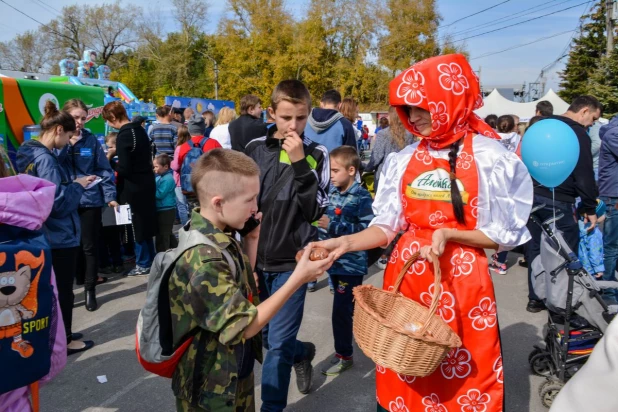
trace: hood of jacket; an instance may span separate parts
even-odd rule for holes
[[[599,135],[601,139],[602,140],[603,140],[607,132],[614,128],[618,127],[618,116],[616,116],[612,118],[608,124],[602,126],[599,131]]]
[[[317,133],[321,133],[325,131],[331,127],[334,123],[343,118],[342,114],[336,110],[330,109],[314,108],[309,116],[308,121],[310,125]]]
[[[53,206],[56,188],[54,184],[46,180],[23,174],[19,175],[0,179],[0,223],[32,230],[37,230],[41,228],[51,212]],[[30,205],[25,208],[24,205]]]
[[[28,167],[33,167],[36,159],[41,156],[50,156],[55,157],[54,153],[41,143],[35,140],[29,140],[20,146],[19,150],[17,154],[17,169],[22,173],[28,173],[27,170]]]

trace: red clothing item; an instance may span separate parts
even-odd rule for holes
[[[414,123],[410,123],[407,106],[417,106],[431,113],[432,131],[429,136],[423,136],[433,149],[443,148],[448,146],[469,134],[479,134],[499,140],[498,134],[478,116],[473,111],[483,106],[483,99],[478,78],[464,56],[459,54],[451,54],[427,59],[417,63],[391,81],[390,86],[390,105],[396,107],[399,116],[404,126],[414,135],[422,136]]]
[[[186,142],[180,146],[179,150],[178,159],[178,168],[177,172],[179,172],[184,160],[184,158],[191,148]],[[222,147],[217,140],[208,138],[205,144],[203,145],[202,150],[204,153],[210,150]],[[199,144],[204,137],[205,136],[193,136],[190,141],[195,144]]]
[[[442,277],[436,314],[458,334],[462,341],[462,346],[451,350],[434,372],[426,377],[404,376],[378,365],[376,369],[377,398],[382,410],[405,412],[427,411],[444,412],[495,412],[503,410],[503,367],[494,288],[488,269],[487,257],[483,249],[449,241],[440,260]],[[438,183],[449,181],[449,160],[433,157],[430,153],[430,141],[423,139],[411,159],[401,182],[400,197],[408,229],[401,237],[392,253],[384,275],[384,290],[391,290],[406,261],[424,246],[431,245],[434,231],[440,228],[463,230],[475,230],[477,222],[479,185],[486,185],[479,178],[472,142],[473,134],[467,134],[457,159],[457,181],[464,205],[465,224],[457,223],[451,204],[450,189]],[[400,293],[426,307],[430,306],[435,292],[433,266],[423,259],[419,259],[409,269],[400,288]]]

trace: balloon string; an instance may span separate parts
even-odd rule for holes
[[[556,225],[556,219],[555,200],[555,190],[554,188],[550,188],[550,189],[552,193],[552,199],[553,219],[553,227],[552,229],[555,236],[557,232]],[[559,254],[561,250],[561,246],[562,246],[561,242],[557,242],[558,244],[558,249],[557,253]]]

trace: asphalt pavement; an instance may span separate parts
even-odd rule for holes
[[[100,307],[96,312],[87,312],[84,307],[84,291],[76,287],[76,294],[73,327],[74,332],[82,332],[85,338],[94,340],[96,345],[93,349],[70,357],[65,368],[57,378],[41,390],[41,411],[46,412],[71,412],[75,411],[104,412],[126,411],[135,412],[174,411],[174,401],[170,380],[147,373],[137,362],[135,352],[135,326],[139,311],[144,301],[146,288],[146,278],[111,277],[110,281],[96,288]],[[337,377],[325,377],[318,372],[334,355],[331,321],[332,296],[325,278],[318,283],[318,290],[307,295],[304,318],[298,339],[314,342],[317,348],[312,392],[305,396],[297,391],[293,372],[288,398],[289,404],[286,412],[375,411],[375,365],[356,348],[354,367]],[[542,327],[545,322],[546,313],[532,314],[525,311],[527,300],[526,270],[516,264],[517,254],[510,254],[509,263],[511,267],[505,276],[492,274],[495,285],[501,331],[506,395],[506,412],[545,412],[537,392],[543,378],[531,376],[527,360],[533,345],[540,342]],[[382,272],[374,266],[364,282],[379,286],[382,282]],[[261,368],[256,364],[256,397],[259,410]],[[97,376],[106,376],[107,383],[99,383]]]

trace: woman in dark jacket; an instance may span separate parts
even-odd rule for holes
[[[59,162],[54,150],[63,148],[75,133],[76,127],[75,121],[67,112],[58,110],[53,102],[48,101],[45,106],[45,113],[40,125],[42,130],[38,140],[30,140],[21,145],[17,154],[17,165],[19,172],[50,181],[56,185],[54,202],[52,210],[44,224],[44,229],[52,250],[52,266],[55,274],[62,317],[67,337],[68,355],[90,349],[95,344],[91,341],[80,341],[81,333],[72,333],[72,314],[74,302],[73,284],[80,242],[80,222],[77,210],[85,189],[97,176],[91,175],[71,179]],[[36,205],[24,205],[25,209]]]
[[[98,278],[99,260],[99,244],[102,213],[102,208],[108,206],[113,207],[119,205],[116,201],[116,188],[113,182],[113,173],[110,164],[100,143],[94,135],[84,128],[87,118],[88,107],[79,99],[71,99],[64,104],[63,110],[70,114],[75,121],[78,133],[71,138],[69,144],[61,151],[62,164],[72,179],[87,175],[95,175],[102,179],[100,183],[84,192],[80,200],[78,212],[82,229],[81,233],[80,252],[76,277],[78,284],[84,284],[85,294],[85,306],[88,311],[95,311],[98,307],[95,290],[96,284],[106,282],[106,278]]]
[[[116,152],[118,159],[116,170],[118,177],[117,191],[118,191],[118,203],[131,205],[132,223],[135,237],[136,267],[127,274],[130,276],[148,276],[155,254],[153,239],[157,232],[155,197],[156,187],[152,161],[150,141],[145,131],[139,123],[133,123],[129,121],[125,108],[118,100],[104,105],[102,116],[110,126],[119,130],[116,142]]]

